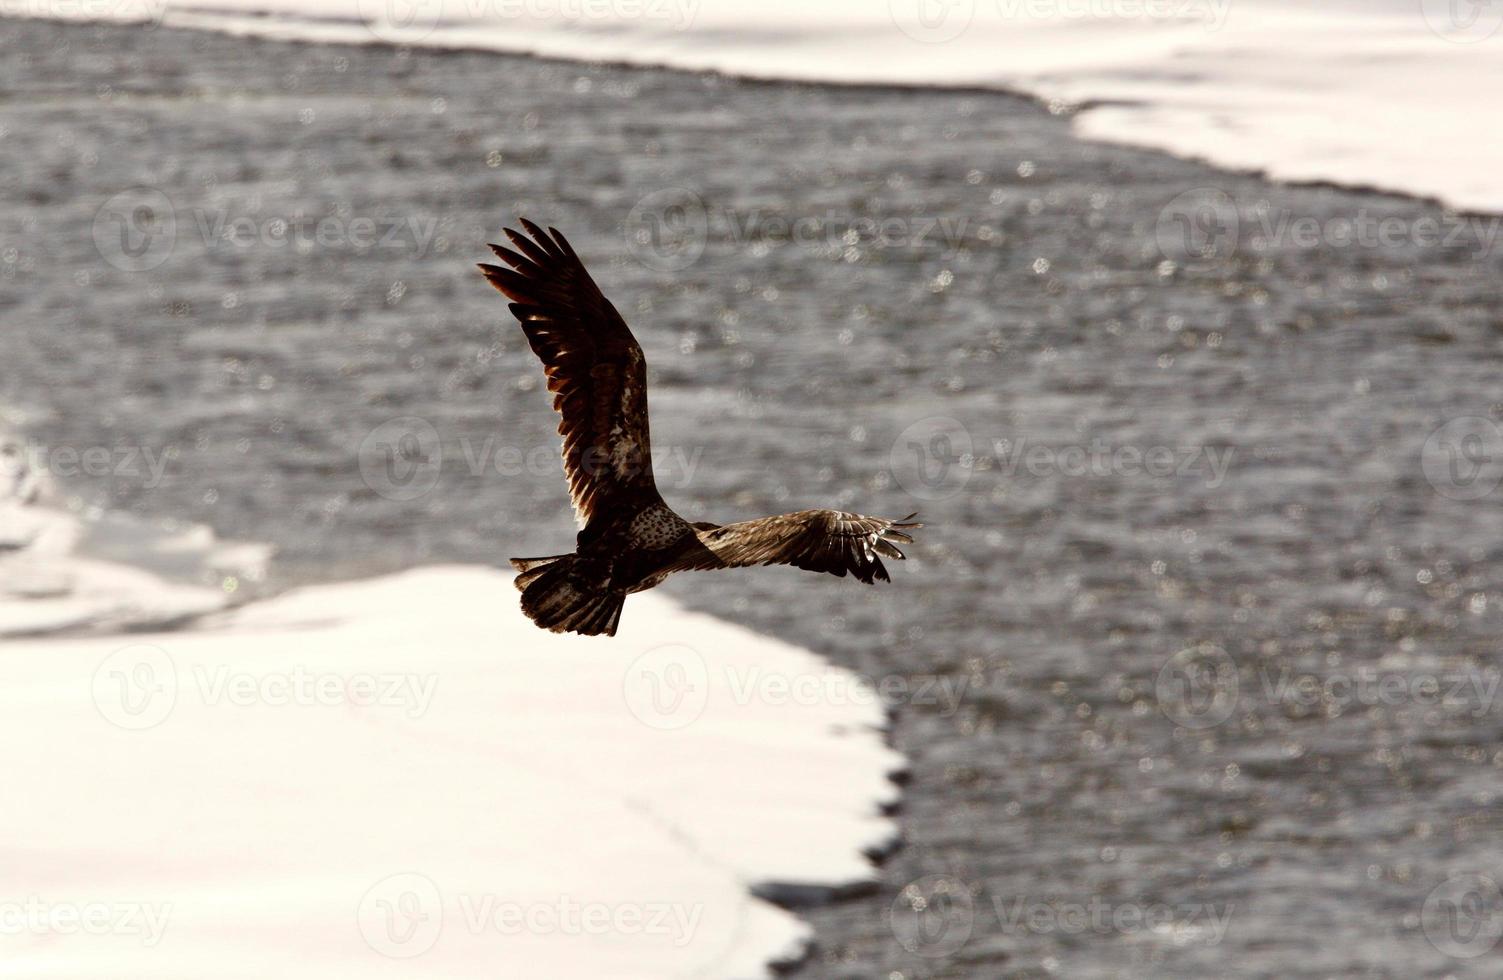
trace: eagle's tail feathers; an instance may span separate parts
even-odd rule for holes
[[[565,558],[572,557],[568,555],[528,558],[510,558],[511,565],[520,573],[516,578],[514,584],[519,591],[524,591],[531,582],[535,581],[546,567]]]
[[[574,573],[575,556],[569,555],[547,560],[541,565],[527,569],[517,580],[523,591],[521,602],[524,613],[540,627],[555,632],[574,632],[586,635],[615,635],[625,598],[622,592],[598,589]]]

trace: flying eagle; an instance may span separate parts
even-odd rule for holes
[[[890,580],[881,558],[904,559],[895,543],[912,543],[905,530],[921,526],[907,519],[893,520],[828,510],[810,510],[724,525],[687,521],[665,505],[651,473],[645,356],[623,319],[600,291],[570,244],[557,230],[521,220],[530,238],[508,228],[505,233],[515,247],[489,246],[510,268],[479,264],[487,280],[512,301],[510,307],[544,368],[560,420],[563,462],[576,515],[582,523],[573,555],[512,559],[523,610],[540,628],[591,635],[615,635],[626,595],[654,587],[676,571],[779,564],[855,578],[865,583]]]

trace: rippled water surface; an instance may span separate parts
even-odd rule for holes
[[[1424,203],[1319,188],[1289,189],[1140,151],[1080,143],[1059,117],[1007,95],[812,88],[474,54],[299,46],[173,32],[0,21],[0,365],[0,392],[40,447],[109,448],[112,465],[77,475],[49,456],[79,502],[208,522],[222,533],[278,545],[272,587],[443,561],[488,561],[564,550],[573,534],[541,374],[503,304],[471,267],[518,213],[564,228],[636,331],[649,357],[660,487],[686,517],[722,520],[822,504],[897,516],[917,508],[928,525],[892,585],[875,590],[779,568],[671,581],[671,594],[894,682],[896,743],[913,761],[901,817],[905,838],[873,893],[809,910],[819,941],[799,977],[1491,977],[1503,970],[1503,899],[1467,875],[1502,875],[1497,635],[1503,608],[1498,470],[1503,267],[1478,225],[1439,245],[1413,230],[1450,219]],[[129,235],[136,207],[165,199],[175,223],[169,249]],[[1331,227],[1358,218],[1399,222],[1384,243],[1344,240]],[[397,418],[421,418],[438,440],[405,453]],[[166,460],[161,475],[122,459],[133,448]],[[367,467],[391,444],[398,485]],[[433,477],[427,492],[406,493],[410,471]]]

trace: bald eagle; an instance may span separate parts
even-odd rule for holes
[[[723,525],[685,520],[666,505],[656,487],[651,470],[645,356],[626,323],[596,285],[568,241],[553,227],[545,231],[523,218],[527,235],[504,229],[514,248],[488,246],[509,268],[483,263],[479,266],[488,281],[511,300],[510,308],[543,365],[560,419],[563,463],[575,512],[582,525],[573,554],[512,560],[524,613],[542,629],[591,635],[615,635],[626,595],[655,587],[674,572],[778,564],[854,578],[865,583],[890,580],[881,558],[904,559],[895,543],[911,543],[912,517],[894,520],[829,510],[810,510]]]

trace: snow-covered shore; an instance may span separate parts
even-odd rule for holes
[[[12,546],[0,555],[1,731],[13,747],[0,812],[6,872],[0,915],[6,974],[36,978],[367,977],[762,977],[773,960],[797,956],[809,930],[791,914],[750,894],[760,882],[847,886],[874,874],[863,852],[888,845],[895,829],[879,810],[896,793],[888,777],[902,762],[883,742],[884,711],[867,684],[808,652],[683,609],[653,594],[633,597],[615,642],[543,634],[520,616],[509,575],[486,567],[431,567],[369,581],[317,586],[229,609],[223,590],[193,583],[220,567],[206,530],[155,534],[134,524],[130,555],[177,557],[143,569],[118,560],[91,518],[70,513],[13,480],[0,524]]]
[[[54,4],[15,0],[0,12],[117,18],[286,39],[463,47],[726,72],[745,76],[845,83],[1010,87],[1079,108],[1078,130],[1088,137],[1156,147],[1230,167],[1264,170],[1273,178],[1369,186],[1438,199],[1464,210],[1503,211],[1503,142],[1487,128],[1493,94],[1503,88],[1503,6],[1408,0],[1303,5],[1285,0],[829,0],[489,0],[435,0],[411,5],[390,0],[125,0]]]

